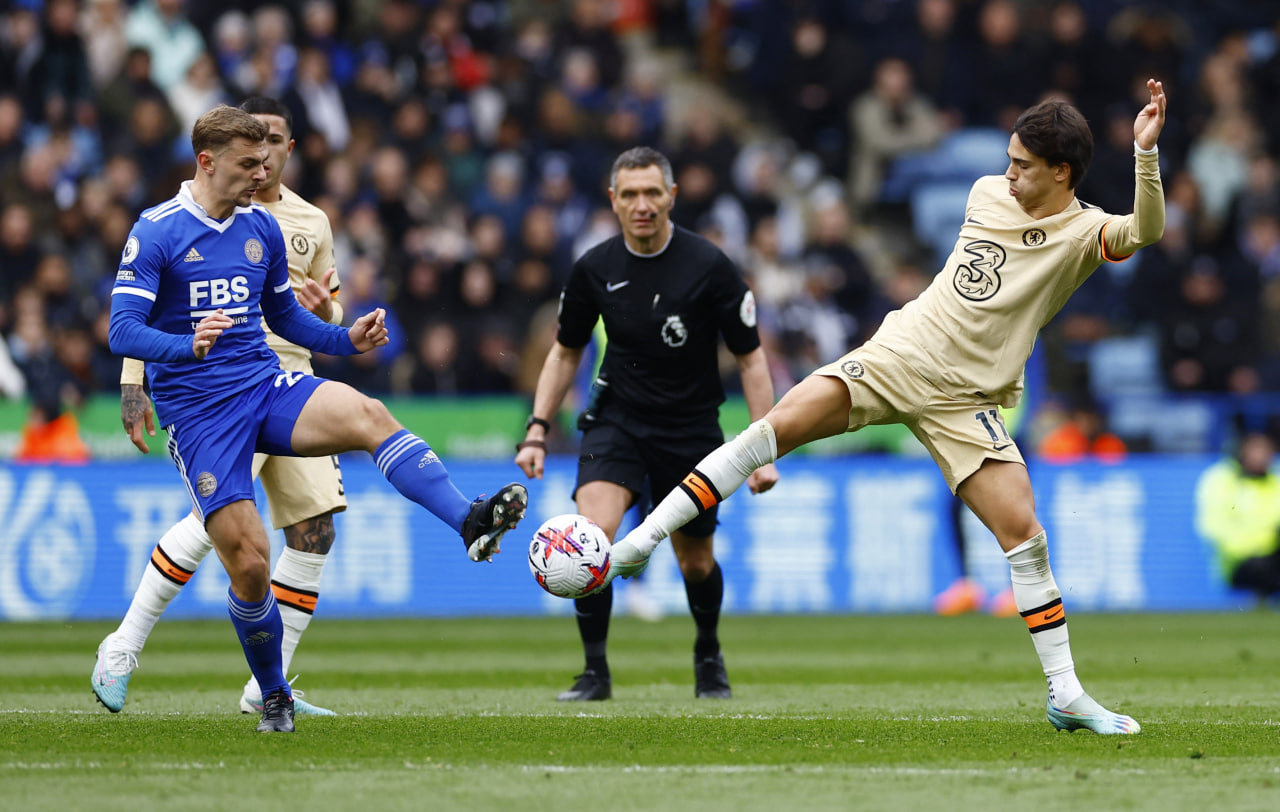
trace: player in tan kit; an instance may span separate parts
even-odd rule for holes
[[[271,587],[281,611],[284,628],[282,643],[283,665],[286,675],[295,649],[315,610],[322,571],[335,534],[332,514],[347,509],[337,457],[293,457],[256,454],[253,473],[260,478],[269,503],[273,526],[284,531],[286,545],[272,573]],[[275,99],[252,97],[240,106],[268,124],[268,177],[254,194],[254,203],[264,206],[277,220],[285,237],[291,286],[302,305],[330,324],[340,324],[343,318],[330,223],[324,211],[304,200],[280,181],[293,146],[290,108]],[[123,622],[100,646],[99,658],[107,657],[112,675],[128,674],[136,665],[138,654],[159,617],[213,547],[203,523],[192,513],[169,529],[156,546]],[[150,400],[143,391],[144,363],[126,358],[121,380],[123,425],[136,446],[146,454],[149,450],[142,436],[143,428],[154,437],[155,431]],[[282,370],[312,375],[311,352],[274,334],[263,322],[268,344],[280,358]],[[239,704],[244,713],[261,713],[261,692],[251,676]],[[332,711],[305,702],[295,690],[295,715],[333,715]]]
[[[1077,200],[1073,192],[1092,159],[1092,136],[1082,115],[1065,101],[1045,101],[1023,112],[1012,129],[1006,174],[978,179],[969,196],[964,224],[946,265],[922,296],[890,315],[868,343],[815,372],[789,391],[765,416],[702,461],[636,529],[613,547],[611,577],[628,577],[643,569],[657,544],[694,515],[729,496],[758,468],[809,442],[874,424],[903,423],[926,445],[951,488],[995,535],[1010,563],[1013,593],[1049,682],[1048,719],[1057,729],[1087,729],[1102,734],[1132,734],[1141,730],[1135,719],[1106,710],[1085,693],[1075,673],[1060,592],[1050,570],[1045,530],[1036,517],[1031,484],[1024,461],[1001,421],[1000,408],[1018,404],[1024,368],[1038,332],[1103,261],[1119,261],[1162,237],[1164,206],[1156,143],[1165,121],[1166,101],[1161,82],[1147,80],[1150,99],[1134,120],[1136,185],[1133,215],[1113,215]]]

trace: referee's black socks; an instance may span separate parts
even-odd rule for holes
[[[723,573],[717,561],[707,578],[695,584],[685,579],[685,586],[688,602],[697,630],[694,652],[698,658],[712,657],[719,653],[720,647],[717,632],[724,591]]]

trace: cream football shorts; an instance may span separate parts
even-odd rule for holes
[[[998,405],[982,395],[958,396],[945,393],[888,348],[869,342],[833,362],[817,369],[812,374],[841,379],[848,388],[852,402],[847,431],[855,431],[867,425],[902,423],[919,439],[934,459],[953,493],[964,480],[977,471],[987,458],[1025,464],[1023,457],[1007,431]]]

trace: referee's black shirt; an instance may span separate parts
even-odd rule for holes
[[[587,345],[597,320],[602,316],[608,341],[601,369],[610,386],[601,410],[605,414],[621,413],[627,417],[654,425],[676,427],[716,421],[719,406],[725,399],[717,362],[717,336],[722,334],[730,351],[740,356],[759,347],[754,298],[730,259],[708,240],[672,223],[673,235],[665,249],[654,256],[638,256],[627,249],[622,234],[605,241],[585,253],[575,264],[561,298],[558,339],[565,347],[576,348]]]

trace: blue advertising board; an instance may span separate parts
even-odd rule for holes
[[[788,458],[779,465],[782,478],[775,490],[757,497],[744,490],[723,504],[715,548],[725,576],[725,611],[737,613],[928,612],[931,601],[959,572],[953,499],[930,460],[894,457]],[[150,462],[55,467],[0,465],[0,620],[122,617],[158,537],[190,509],[186,493],[171,466]],[[1138,457],[1119,464],[1032,465],[1039,517],[1048,530],[1054,573],[1071,609],[1106,611],[1222,609],[1243,606],[1247,599],[1224,588],[1214,570],[1211,551],[1192,529],[1194,482],[1212,457]],[[530,516],[491,565],[470,563],[455,532],[394,491],[367,457],[354,454],[342,461],[350,508],[336,518],[337,539],[323,577],[318,614],[331,617],[571,614],[573,603],[547,595],[533,581],[526,562],[526,540],[542,518],[571,511],[576,459],[552,457],[543,480],[530,483]],[[217,560],[209,560],[170,608],[173,617],[225,617],[227,578]],[[672,612],[685,612],[684,589],[669,544],[661,545],[645,577],[649,593]],[[510,462],[453,461],[449,472],[464,493],[476,494],[521,476]],[[994,593],[1008,586],[1008,568],[994,540],[977,526],[979,543],[966,545],[968,569]],[[275,554],[283,543],[281,532],[271,532]]]

